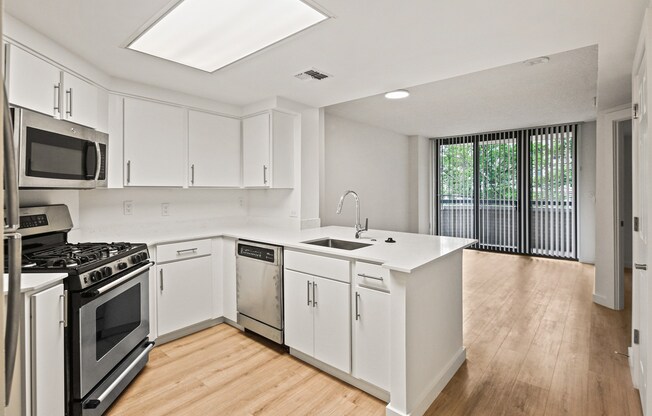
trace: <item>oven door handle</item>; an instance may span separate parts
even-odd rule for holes
[[[89,409],[94,409],[98,407],[111,393],[117,386],[144,357],[153,349],[155,344],[154,342],[150,342],[145,348],[143,352],[123,371],[121,375],[112,382],[109,386],[97,399],[91,400],[84,404],[84,408]]]
[[[114,281],[99,289],[88,291],[81,296],[85,297],[96,297],[108,291],[130,279],[135,276],[152,267],[155,263],[150,261],[146,265],[139,268]]]

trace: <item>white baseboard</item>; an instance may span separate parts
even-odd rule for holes
[[[603,295],[602,295],[595,293],[593,295],[593,302],[602,306],[612,309],[614,309],[614,305]]]
[[[430,386],[414,408],[408,413],[403,413],[392,407],[391,402],[389,404],[386,409],[386,416],[422,416],[428,409],[438,396],[455,374],[466,359],[466,348],[462,347],[449,362],[444,368],[432,381]]]

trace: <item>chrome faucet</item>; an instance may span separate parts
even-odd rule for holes
[[[361,233],[368,230],[368,217],[366,219],[364,228],[360,222],[360,201],[357,193],[351,190],[347,190],[341,197],[339,201],[336,213],[340,214],[342,209],[344,200],[346,196],[350,194],[354,197],[356,205],[356,221],[355,228],[356,232],[355,234],[355,238],[360,238]]]

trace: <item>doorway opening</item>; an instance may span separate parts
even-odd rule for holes
[[[614,122],[615,135],[614,150],[615,176],[614,180],[615,196],[614,200],[615,216],[617,220],[617,228],[616,238],[618,283],[617,291],[619,299],[619,304],[626,307],[631,306],[631,286],[633,258],[633,232],[634,228],[632,211],[633,199],[632,179],[633,175],[632,156],[632,119],[628,119]]]

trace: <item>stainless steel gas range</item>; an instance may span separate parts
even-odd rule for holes
[[[149,341],[149,269],[154,263],[150,260],[146,245],[123,242],[103,243],[67,243],[67,234],[73,226],[68,208],[64,204],[20,209],[20,230],[23,250],[22,263],[22,272],[65,272],[69,275],[64,281],[66,293],[68,315],[65,340],[67,415],[102,415],[145,365],[154,343]]]

